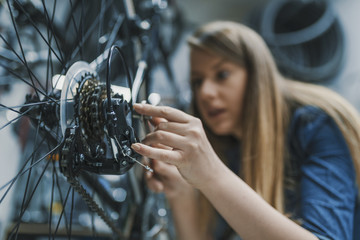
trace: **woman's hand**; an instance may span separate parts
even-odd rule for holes
[[[145,104],[135,104],[134,108],[138,113],[158,118],[162,118],[167,121],[162,121],[157,124],[155,132],[148,134],[141,144],[139,143],[133,144],[132,148],[140,154],[149,158],[158,160],[164,163],[175,165],[180,173],[189,183],[198,188],[208,183],[209,178],[213,176],[212,172],[217,171],[222,164],[210,144],[205,134],[201,121],[197,118],[191,116],[179,110],[168,107],[157,107]],[[161,144],[164,148],[153,147]]]
[[[198,193],[180,174],[176,166],[152,158],[151,162],[151,166],[154,172],[146,172],[145,178],[149,189],[155,192],[164,192],[171,207],[173,219],[177,234],[178,239],[206,239],[199,230],[199,216]],[[151,124],[156,128],[155,131],[159,131],[159,124],[167,121],[166,119],[157,117],[151,117]],[[160,143],[152,143],[150,147],[172,151],[173,148]],[[145,139],[144,141],[149,141]]]
[[[173,199],[178,198],[193,191],[193,187],[187,183],[184,179],[180,174],[178,170],[175,166],[153,159],[152,162],[152,167],[155,173],[146,172],[145,178],[148,186],[152,191],[157,192],[162,192],[166,195],[167,199],[171,201]]]
[[[164,162],[159,161],[155,159],[151,159],[151,166],[154,172],[149,172],[149,171],[145,173],[145,179],[147,183],[149,189],[155,192],[164,192],[168,200],[172,201],[172,200],[180,197],[189,193],[193,191],[193,187],[186,182],[179,172],[176,166],[168,164]],[[167,120],[162,118],[153,117],[150,121],[152,126],[156,127],[162,122],[167,122]],[[162,144],[153,144],[152,147],[163,149],[172,149]]]

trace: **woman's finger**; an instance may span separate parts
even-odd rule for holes
[[[154,146],[155,144],[159,144],[178,149],[183,149],[186,143],[186,138],[182,136],[173,133],[160,130],[148,134],[142,141],[143,144],[150,145]],[[164,149],[164,147],[161,148]]]
[[[157,178],[161,179],[162,181],[166,181],[170,180],[180,173],[178,171],[176,167],[177,166],[171,165],[169,164],[161,161],[153,160],[152,169],[153,167],[154,173],[154,177]]]
[[[174,148],[165,145],[163,144],[158,143],[154,143],[150,146],[157,148],[171,150]]]
[[[157,179],[154,175],[148,174],[146,174],[146,182],[149,189],[155,192],[162,192],[164,189],[164,185],[161,180]]]
[[[149,104],[134,104],[133,106],[135,111],[139,113],[140,114],[146,115],[154,117],[164,118],[169,121],[184,123],[188,122],[191,118],[191,116],[177,109],[165,106],[153,106]]]
[[[168,122],[165,118],[153,117],[148,121],[150,121],[152,125],[156,127],[159,124],[163,122]]]
[[[173,165],[177,166],[180,164],[181,158],[180,152],[166,149],[160,149],[152,147],[139,143],[135,143],[131,146],[134,151],[135,151],[141,155],[152,159],[156,159]]]
[[[155,131],[161,130],[166,131],[177,134],[181,136],[186,136],[186,130],[190,128],[189,127],[188,124],[173,122],[160,122],[156,127]]]

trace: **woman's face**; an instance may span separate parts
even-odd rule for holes
[[[240,122],[244,96],[247,80],[247,72],[243,67],[222,57],[209,53],[199,49],[193,49],[191,52],[191,83],[195,92],[195,101],[201,116],[207,125],[215,134],[222,135],[232,135],[240,139],[241,133]]]

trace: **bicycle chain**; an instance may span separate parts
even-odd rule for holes
[[[72,187],[79,193],[90,209],[92,211],[98,215],[117,235],[122,239],[123,235],[121,231],[117,228],[113,220],[110,219],[102,208],[93,200],[89,194],[85,189],[80,183],[79,181],[74,178],[67,178],[67,180]]]
[[[97,214],[113,231],[118,235],[120,239],[124,238],[123,234],[116,226],[116,224],[90,195],[86,190],[76,178],[76,170],[74,171],[73,165],[73,161],[69,159],[73,156],[69,156],[73,151],[74,146],[73,142],[75,141],[75,134],[71,133],[69,137],[65,139],[63,147],[61,151],[62,152],[61,157],[60,166],[61,170],[66,178],[68,183],[74,188],[86,203],[90,210]]]

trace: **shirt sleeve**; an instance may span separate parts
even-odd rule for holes
[[[351,156],[345,140],[340,130],[333,120],[325,113],[319,109],[312,107],[305,107],[295,112],[296,126],[296,132],[295,136],[298,140],[299,146],[302,151],[300,169],[300,217],[303,222],[303,227],[314,233],[320,239],[330,239],[353,240],[354,214],[357,198],[356,176]]]

